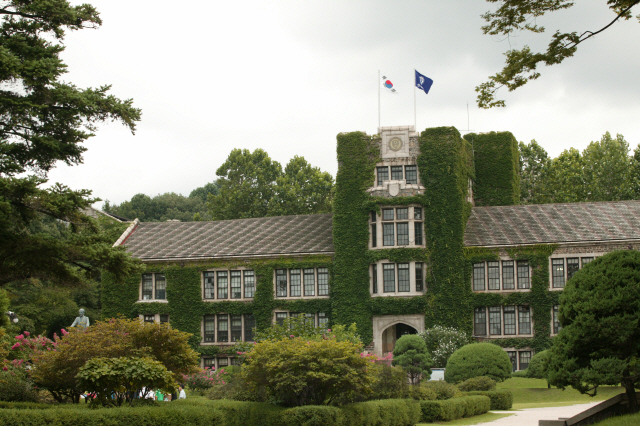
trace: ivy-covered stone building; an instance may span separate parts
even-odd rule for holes
[[[416,134],[412,126],[384,127],[372,137],[360,132],[338,134],[337,141],[338,168],[333,214],[273,217],[207,222],[132,223],[117,242],[146,264],[146,273],[119,283],[107,276],[103,282],[103,310],[106,316],[125,315],[148,321],[170,322],[173,327],[192,333],[192,345],[201,353],[203,366],[223,366],[234,362],[233,343],[252,340],[255,327],[259,329],[293,315],[302,315],[318,326],[355,323],[369,350],[379,355],[391,350],[400,334],[420,332],[436,324],[461,328],[478,339],[497,343],[509,353],[515,369],[525,369],[533,353],[547,348],[558,331],[557,308],[560,293],[573,273],[598,256],[614,250],[640,248],[640,201],[533,205],[519,205],[518,142],[510,132],[462,135],[453,127],[432,128]]]

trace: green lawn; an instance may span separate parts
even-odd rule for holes
[[[475,425],[481,423],[489,422],[513,415],[508,413],[493,413],[489,412],[481,415],[465,418],[455,420],[448,422],[422,423],[417,424],[416,426],[427,426],[435,424],[458,426]]]
[[[637,414],[633,414],[610,418],[601,422],[594,424],[597,426],[636,426],[640,424],[640,413],[635,413]]]

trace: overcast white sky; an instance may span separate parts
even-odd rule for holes
[[[135,136],[119,123],[105,124],[88,142],[83,164],[69,168],[60,164],[48,177],[76,189],[93,189],[94,195],[118,204],[141,192],[151,196],[170,191],[185,195],[216,178],[215,172],[233,148],[263,149],[284,166],[295,155],[303,156],[313,165],[336,176],[335,136],[340,132],[359,131],[378,133],[378,69],[390,77],[399,91],[397,95],[382,93],[382,126],[414,124],[413,68],[435,80],[429,95],[417,93],[417,127],[454,126],[461,130],[467,129],[467,101],[470,113],[470,129],[477,132],[510,130],[520,142],[535,139],[554,157],[570,146],[583,150],[592,140],[599,140],[606,131],[623,134],[633,149],[640,143],[640,91],[638,42],[640,29],[637,19],[621,22],[581,46],[575,57],[558,66],[541,68],[542,77],[517,91],[498,93],[507,103],[507,108],[484,110],[475,107],[475,87],[502,68],[508,47],[543,49],[554,30],[577,31],[600,29],[614,17],[603,0],[582,0],[573,8],[537,20],[548,28],[544,35],[519,34],[507,41],[481,34],[481,14],[496,6],[481,0],[452,0],[246,1],[192,0],[174,1],[86,0],[98,8],[104,23],[100,29],[69,33],[63,58],[70,68],[64,79],[84,88],[112,84],[112,93],[121,98],[132,98],[143,114]]]

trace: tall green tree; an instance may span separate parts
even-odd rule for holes
[[[570,148],[564,151],[557,157],[551,160],[547,174],[542,186],[542,195],[537,199],[541,202],[546,203],[566,203],[587,201],[587,194],[584,177],[584,159],[578,150],[574,148]]]
[[[2,22],[0,29],[0,151],[0,278],[0,286],[15,280],[37,278],[69,283],[81,282],[84,274],[93,274],[100,267],[120,276],[136,271],[139,265],[121,248],[112,248],[112,242],[94,220],[82,214],[81,210],[96,201],[89,190],[73,190],[59,183],[44,189],[47,173],[59,162],[72,165],[82,162],[82,155],[86,148],[81,144],[94,134],[97,124],[109,120],[120,121],[133,132],[141,111],[133,106],[132,100],[121,100],[108,94],[110,86],[82,89],[60,80],[67,69],[60,56],[64,49],[62,43],[66,31],[98,27],[102,22],[97,11],[90,5],[70,6],[66,0],[7,0],[0,7]],[[45,233],[29,231],[30,224],[49,217],[68,223],[71,234],[67,239],[57,239]]]
[[[609,9],[613,12],[613,16],[603,17],[602,21],[594,25],[594,29],[585,31],[561,32],[557,30],[552,36],[546,52],[532,52],[528,45],[519,50],[512,49],[505,52],[506,60],[504,68],[485,82],[476,87],[478,106],[482,108],[505,107],[505,101],[495,99],[495,92],[503,86],[512,91],[539,77],[540,73],[537,69],[538,64],[555,65],[574,55],[580,44],[611,27],[614,23],[632,18],[631,9],[640,3],[640,0],[606,0]],[[498,8],[494,11],[490,11],[481,16],[489,23],[481,28],[484,34],[509,37],[520,31],[530,31],[534,33],[541,33],[545,31],[545,27],[538,25],[535,19],[549,13],[569,9],[576,3],[571,0],[486,0],[491,3],[498,3]]]
[[[520,159],[520,184],[521,194],[520,199],[522,204],[537,204],[542,202],[543,190],[543,185],[550,166],[551,161],[546,151],[533,139],[529,144],[519,143]]]
[[[584,166],[584,181],[587,193],[585,201],[615,201],[633,199],[634,195],[632,178],[633,166],[633,158],[629,156],[629,145],[622,135],[617,134],[615,140],[607,131],[600,141],[591,142],[583,152]]]
[[[133,220],[136,218],[144,222],[161,222],[169,220],[192,221],[195,214],[208,218],[206,206],[200,195],[186,197],[180,194],[170,192],[151,197],[144,194],[136,194],[128,201],[113,205],[106,201],[103,207],[104,211]]]

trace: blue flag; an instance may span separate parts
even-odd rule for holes
[[[421,74],[416,70],[415,73],[415,85],[418,89],[423,90],[427,95],[433,83],[433,80]]]

